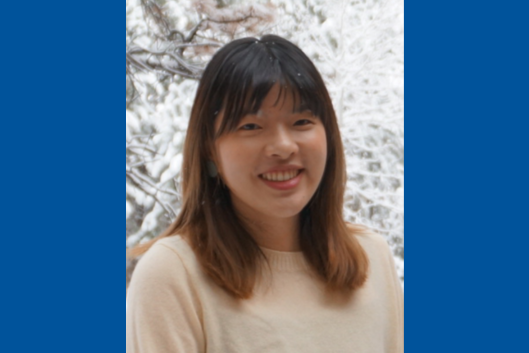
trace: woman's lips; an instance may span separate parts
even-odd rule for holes
[[[303,175],[304,170],[300,170],[298,174],[298,175],[291,179],[283,181],[273,181],[265,179],[261,176],[260,177],[261,180],[267,185],[272,188],[279,190],[288,190],[293,188],[297,186],[299,183]]]

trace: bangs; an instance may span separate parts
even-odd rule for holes
[[[319,117],[325,125],[324,104],[317,81],[317,71],[308,58],[302,53],[293,52],[291,46],[285,49],[281,42],[268,40],[264,36],[261,41],[251,38],[247,38],[248,44],[226,57],[222,64],[214,86],[215,95],[214,99],[215,107],[214,120],[221,111],[223,119],[215,135],[215,139],[224,133],[234,131],[244,116],[257,113],[261,107],[263,101],[270,91],[277,84],[281,85],[275,105],[279,103],[287,94],[291,94],[294,101],[293,113],[298,112],[310,111],[313,115]]]

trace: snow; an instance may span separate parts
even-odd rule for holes
[[[208,42],[225,43],[233,38],[270,33],[278,34],[294,42],[311,58],[322,74],[336,109],[346,153],[348,178],[344,215],[347,220],[364,224],[386,237],[395,255],[395,260],[399,275],[403,280],[404,214],[404,29],[403,0],[326,1],[322,0],[287,0],[255,1],[250,6],[239,0],[220,10],[215,8],[215,0],[167,2],[164,8],[173,20],[172,25],[183,33],[187,33],[204,16],[232,18],[253,10],[260,20],[246,23],[239,27],[211,23],[199,32]],[[176,214],[181,206],[177,191],[182,158],[181,151],[189,116],[197,85],[196,80],[165,76],[159,72],[134,72],[137,97],[126,106],[127,145],[136,144],[150,146],[154,152],[147,149],[127,148],[127,169],[144,176],[152,185],[136,178],[142,187],[135,185],[132,179],[127,179],[127,246],[157,235],[166,228],[173,218],[167,211],[170,206]],[[135,34],[127,36],[127,48],[134,45],[150,48],[164,47],[162,41],[154,39],[152,21],[146,21],[137,0],[127,0],[127,31]],[[216,48],[198,47],[188,51],[194,65],[203,66]]]

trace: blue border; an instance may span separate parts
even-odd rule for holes
[[[406,270],[406,352],[510,352],[526,346],[527,288],[527,200],[527,95],[528,69],[526,12],[522,5],[485,1],[437,3],[407,0],[405,5],[406,53]],[[124,314],[123,305],[123,239],[119,234],[122,182],[118,152],[121,147],[123,78],[121,73],[122,7],[118,3],[36,2],[5,2],[0,23],[3,35],[2,128],[2,243],[4,251],[0,259],[2,274],[2,351],[33,351],[76,352],[117,351],[123,349]]]
[[[406,352],[512,352],[527,349],[526,335],[529,294],[527,288],[527,220],[528,180],[526,168],[529,164],[527,140],[528,69],[526,12],[518,5],[485,1],[448,2],[438,3],[406,0],[405,5],[405,53],[406,209],[406,267],[405,330]]]
[[[123,108],[123,4],[115,2],[93,3],[65,1],[47,2],[24,1],[3,3],[1,27],[3,41],[2,66],[2,156],[2,254],[0,264],[2,271],[1,352],[116,352],[124,349],[124,281],[122,220],[123,204],[122,164]]]

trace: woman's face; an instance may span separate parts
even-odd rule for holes
[[[244,116],[234,132],[225,133],[216,140],[216,156],[215,160],[220,176],[229,189],[235,209],[244,216],[254,220],[295,217],[300,213],[314,194],[323,176],[327,157],[327,146],[325,130],[320,119],[312,115],[309,111],[293,113],[293,96],[289,94],[279,96],[279,86],[275,85],[264,100],[260,110],[257,114]],[[217,129],[223,116],[222,112],[216,122]]]

